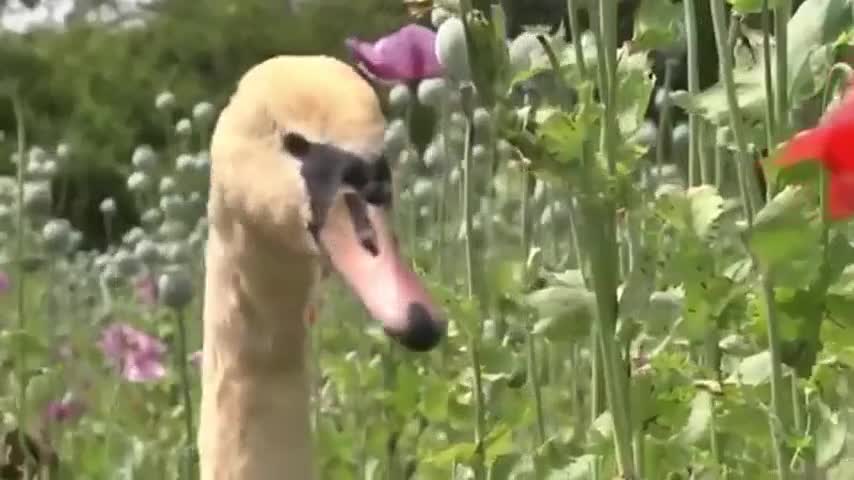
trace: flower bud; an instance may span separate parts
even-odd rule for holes
[[[164,176],[161,180],[159,186],[159,190],[162,195],[169,195],[175,193],[177,190],[177,183],[173,176]]]
[[[177,194],[172,194],[161,197],[160,202],[160,208],[164,213],[166,219],[180,219],[185,212],[186,203],[183,197]]]
[[[56,155],[60,161],[66,161],[70,157],[71,151],[70,146],[66,143],[59,143],[56,148]]]
[[[159,299],[163,304],[172,308],[179,309],[184,307],[189,304],[193,296],[193,287],[190,275],[185,268],[177,267],[171,267],[161,274],[158,280],[158,285]]]
[[[180,240],[185,238],[189,232],[187,225],[183,221],[175,219],[168,219],[159,226],[158,234],[165,239],[170,240]]]
[[[445,159],[444,142],[440,136],[426,147],[422,157],[422,160],[428,168],[443,164]]]
[[[487,149],[482,145],[478,144],[473,146],[471,153],[473,163],[481,163],[486,162],[489,158],[489,153]]]
[[[145,238],[145,232],[139,227],[133,227],[124,234],[122,240],[126,245],[133,247]]]
[[[437,30],[436,43],[435,47],[437,57],[440,63],[445,69],[447,75],[451,78],[457,81],[469,81],[471,77],[468,55],[467,45],[463,23],[461,19],[456,17],[446,19]]]

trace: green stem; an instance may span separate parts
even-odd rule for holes
[[[471,154],[474,134],[473,121],[473,91],[469,86],[462,90],[465,119],[465,140],[463,156],[463,201],[464,217],[466,282],[468,299],[473,299],[475,291],[473,269],[472,232],[473,203],[471,198],[472,194],[472,163]],[[475,447],[474,464],[475,480],[482,480],[486,479],[485,458],[485,405],[482,381],[482,372],[479,348],[479,340],[482,330],[482,326],[478,325],[477,331],[472,333],[472,337],[469,342],[469,348],[472,365],[474,372],[475,418],[474,435]]]
[[[573,45],[577,67],[582,78],[587,78],[588,73],[583,52],[583,47],[581,43],[581,35],[582,31],[578,15],[578,0],[567,0],[567,7],[570,27],[573,37]]]
[[[667,148],[670,140],[671,115],[670,96],[672,85],[673,72],[674,66],[672,62],[666,62],[665,67],[665,76],[662,89],[665,100],[662,105],[659,112],[659,124],[656,149],[656,164],[658,179],[662,174],[662,169],[667,153],[671,149]],[[689,183],[690,181],[690,171],[689,173]]]
[[[776,62],[776,95],[777,105],[776,118],[778,122],[776,134],[783,136],[788,134],[790,119],[790,111],[788,97],[788,37],[787,33],[792,7],[791,0],[780,0],[774,11],[774,21],[776,48],[775,52]]]
[[[765,104],[766,137],[769,150],[773,148],[777,141],[776,126],[776,120],[774,88],[772,74],[772,61],[770,45],[771,26],[771,13],[768,4],[768,0],[763,0],[761,19],[763,34],[763,58],[764,80],[766,100]]]
[[[776,311],[776,303],[773,284],[770,274],[766,272],[761,278],[767,322],[767,330],[772,369],[771,402],[773,414],[770,418],[772,440],[775,448],[775,455],[778,472],[778,477],[782,480],[789,478],[789,463],[790,455],[784,444],[785,431],[783,401],[784,396],[779,326]]]
[[[176,308],[175,313],[178,327],[177,356],[176,362],[180,376],[184,411],[185,443],[185,453],[187,480],[196,479],[195,468],[195,431],[193,421],[193,409],[191,395],[191,391],[192,387],[188,370],[187,333],[184,310]]]
[[[692,96],[698,94],[700,90],[698,34],[697,27],[696,0],[684,0],[684,19],[686,27],[687,45],[688,91]],[[697,114],[691,113],[689,117],[689,172],[693,172],[693,168],[699,161],[699,150],[703,148],[700,135],[701,120]],[[689,173],[689,186],[693,185],[694,179],[693,173]],[[702,175],[702,183],[706,183],[706,175]],[[705,173],[706,167],[701,164],[701,171]]]

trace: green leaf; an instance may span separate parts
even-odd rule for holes
[[[826,468],[831,465],[845,446],[847,433],[847,424],[846,417],[838,412],[832,412],[827,405],[816,399],[814,408],[818,412],[819,424],[815,434],[816,461],[818,468]]]
[[[595,311],[595,295],[588,290],[581,288],[572,288],[560,286],[551,286],[532,292],[524,297],[525,304],[534,309],[537,313],[539,318],[533,328],[533,334],[544,336],[553,341],[568,341],[583,335],[587,333]]]
[[[726,0],[732,5],[734,10],[742,14],[757,13],[762,11],[763,4],[766,0]],[[779,4],[779,0],[767,0],[769,10],[773,9]]]
[[[725,381],[725,383],[732,384],[741,384],[751,386],[756,386],[764,384],[770,381],[772,369],[771,356],[769,351],[766,350],[757,354],[745,358],[741,360],[737,367]]]
[[[635,20],[634,37],[632,41],[632,48],[639,50],[649,50],[668,47],[682,40],[678,34],[682,29],[684,14],[680,5],[672,3],[668,0],[642,0],[635,14]]]
[[[801,187],[787,186],[781,191],[756,214],[753,227],[747,234],[749,246],[758,259],[761,266],[778,274],[796,278],[802,286],[805,281],[803,267],[817,274],[817,257],[821,252],[815,248],[821,235],[815,209],[810,207],[807,197]]]
[[[553,110],[540,125],[538,129],[538,135],[545,147],[546,151],[555,156],[560,163],[568,164],[572,160],[577,162],[580,158],[582,145],[587,136],[587,127],[581,123],[576,115],[558,110]]]
[[[423,379],[426,384],[424,390],[420,403],[420,409],[427,419],[433,423],[442,422],[447,418],[448,413],[449,390],[445,380],[432,375],[428,375]]]
[[[700,390],[691,402],[691,411],[686,425],[679,435],[681,441],[690,444],[696,443],[705,437],[708,429],[712,414],[713,407],[712,396],[708,391]]]
[[[703,185],[690,188],[686,190],[674,185],[663,185],[656,193],[656,212],[678,230],[690,233],[700,239],[705,239],[715,234],[714,224],[723,212],[724,200],[712,185]]]

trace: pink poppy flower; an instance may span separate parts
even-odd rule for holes
[[[83,403],[77,400],[73,396],[67,395],[60,400],[50,402],[46,407],[44,411],[44,417],[48,420],[53,422],[60,423],[76,420],[82,415],[85,409]]]
[[[166,351],[165,345],[159,340],[126,324],[116,323],[106,328],[102,333],[99,346],[109,361],[119,368],[120,375],[132,382],[146,382],[161,378],[165,375],[164,358]]]
[[[416,24],[410,24],[372,43],[359,40],[355,38],[348,38],[345,43],[360,64],[367,72],[381,80],[388,81],[402,81],[406,82],[441,76],[443,71],[435,52],[436,33],[430,29]]]

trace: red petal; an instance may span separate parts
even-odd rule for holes
[[[854,215],[854,174],[850,173],[839,173],[835,174],[831,173],[829,183],[828,204],[830,218],[834,220],[843,220]]]
[[[819,160],[823,159],[832,130],[830,128],[819,127],[803,131],[795,135],[786,145],[780,155],[776,158],[775,163],[782,167],[789,166],[805,160]]]

